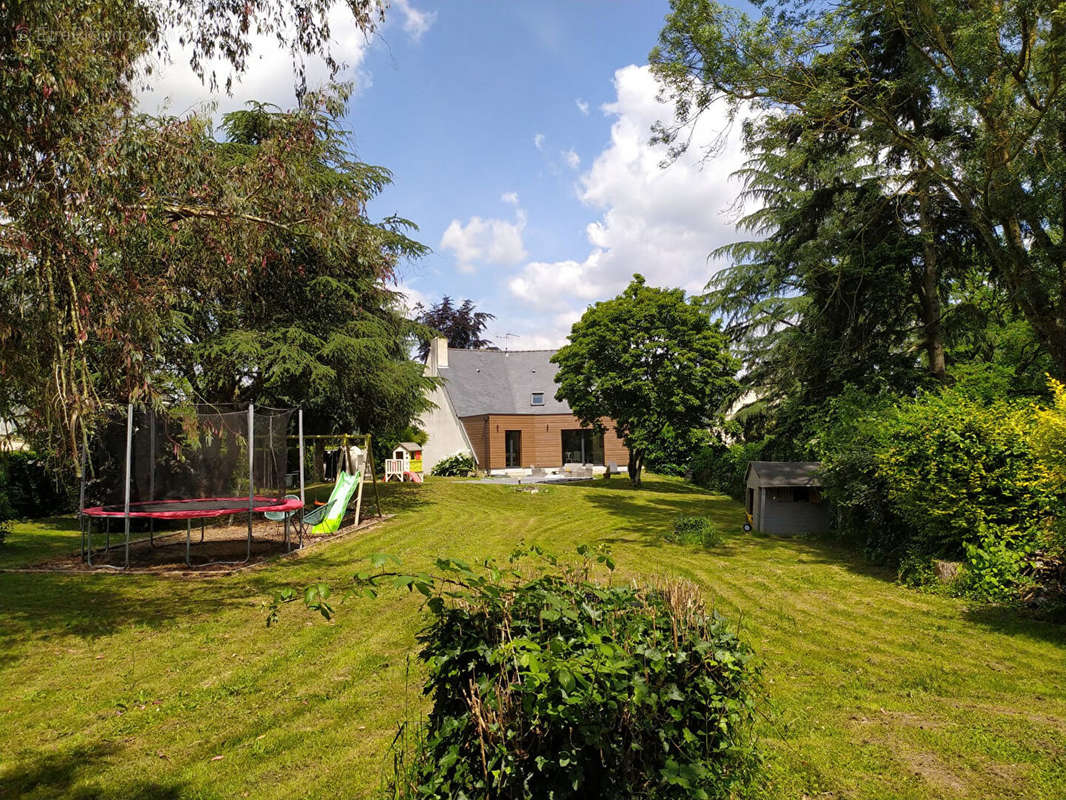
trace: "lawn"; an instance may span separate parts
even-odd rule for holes
[[[1061,798],[1066,796],[1066,629],[902,587],[850,551],[816,541],[767,538],[742,533],[740,506],[673,480],[652,479],[638,492],[620,480],[552,487],[536,496],[501,487],[430,478],[423,487],[390,485],[384,503],[397,517],[374,530],[250,572],[198,580],[145,575],[0,573],[0,796],[101,798],[366,797],[378,787],[397,722],[423,708],[412,652],[420,623],[419,596],[387,592],[377,599],[353,598],[341,603],[332,625],[290,605],[275,629],[264,626],[269,593],[278,586],[324,580],[340,586],[375,552],[394,553],[411,569],[425,568],[438,553],[470,559],[507,553],[523,539],[565,554],[582,542],[610,542],[622,577],[674,573],[699,583],[715,607],[738,624],[763,661],[768,700],[758,723],[766,760],[766,796],[782,798]],[[0,552],[0,567],[17,566],[78,547],[76,523],[64,520],[20,525]],[[678,513],[711,515],[728,533],[724,543],[711,549],[660,544],[658,536]]]

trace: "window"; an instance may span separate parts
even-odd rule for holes
[[[562,430],[562,441],[563,463],[572,463],[604,465],[604,453],[603,436],[588,429]]]
[[[521,431],[515,430],[507,430],[505,433],[505,454],[506,458],[505,465],[509,468],[522,466],[521,461]]]
[[[531,395],[531,406],[543,406],[545,402],[544,399],[544,392],[532,392]]]

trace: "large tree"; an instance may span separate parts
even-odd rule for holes
[[[417,321],[428,329],[447,338],[450,347],[458,349],[482,349],[490,347],[494,342],[482,337],[489,321],[496,318],[493,314],[477,310],[470,299],[466,299],[457,307],[450,296],[444,295],[440,301],[426,308],[420,304],[416,305]],[[429,339],[424,337],[420,344],[419,355],[424,360],[429,350]]]
[[[1066,23],[1058,2],[976,2],[972,3],[853,0],[826,6],[791,0],[757,3],[764,12],[758,19],[707,0],[675,0],[651,60],[667,96],[676,103],[678,124],[659,128],[658,136],[678,150],[686,147],[685,129],[722,97],[739,109],[745,103],[759,112],[749,128],[759,130],[781,116],[798,116],[822,132],[847,136],[863,164],[879,172],[887,191],[913,196],[923,254],[926,342],[936,360],[941,312],[932,285],[942,282],[935,220],[937,197],[951,201],[989,269],[1053,357],[1059,371],[1066,371],[1066,245],[1062,233],[1066,216]]]
[[[5,0],[0,3],[0,50],[4,63],[0,95],[0,381],[18,390],[0,392],[0,418],[18,410],[36,442],[74,464],[96,414],[111,401],[149,399],[160,390],[161,341],[189,288],[238,282],[273,259],[267,241],[287,240],[277,253],[328,243],[339,217],[357,217],[359,199],[331,206],[344,189],[284,195],[307,176],[308,152],[318,146],[319,111],[337,101],[303,92],[302,57],[319,54],[336,67],[328,46],[330,0],[312,0],[297,7],[287,2],[201,4],[190,0],[137,1],[93,0]],[[295,56],[295,82],[303,100],[290,140],[276,142],[242,163],[212,148],[206,118],[147,120],[131,114],[136,91],[150,80],[147,57],[165,55],[167,37],[175,35],[192,47],[192,65],[212,84],[219,77],[202,69],[209,59],[221,59],[236,74],[243,70],[254,35],[270,33]],[[357,25],[370,32],[380,20],[383,6],[375,0],[347,0]]]
[[[242,247],[240,262],[217,241],[241,232],[211,219],[188,223],[187,235],[166,251],[172,267],[176,260],[201,264],[200,278],[222,278],[189,281],[173,302],[172,323],[163,332],[161,372],[181,381],[185,395],[210,402],[252,401],[304,407],[310,431],[359,430],[372,433],[405,425],[424,408],[427,382],[418,363],[408,358],[409,346],[422,329],[403,315],[398,293],[386,286],[400,260],[421,256],[427,249],[405,235],[413,223],[394,217],[376,223],[365,216],[366,204],[392,180],[388,170],[353,160],[338,119],[326,111],[286,113],[254,102],[247,110],[226,114],[221,125],[222,143],[207,133],[195,143],[211,166],[206,171],[224,175],[229,192],[260,191],[264,202],[290,203],[329,226],[328,236],[266,226]],[[284,167],[267,187],[262,185],[280,165]],[[303,141],[306,147],[293,147],[293,138]]]
[[[637,274],[619,297],[592,305],[574,325],[565,345],[551,359],[559,365],[557,399],[565,400],[583,423],[602,433],[609,419],[629,450],[628,473],[633,484],[639,487],[644,460],[650,446],[658,442],[664,431],[686,431],[711,425],[726,401],[735,395],[738,363],[728,350],[726,337],[696,303],[686,300],[683,290],[647,287],[643,277]]]

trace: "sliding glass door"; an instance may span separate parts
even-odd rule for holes
[[[587,429],[562,430],[562,442],[563,464],[574,463],[600,465],[604,465],[604,454],[603,435]]]

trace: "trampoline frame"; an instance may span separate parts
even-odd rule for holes
[[[201,519],[201,543],[204,539],[204,519],[241,513],[247,513],[247,546],[245,560],[233,562],[209,562],[203,566],[218,564],[242,564],[251,560],[253,514],[270,511],[296,512],[295,501],[276,501],[265,505],[256,501],[272,499],[255,496],[254,465],[254,404],[248,405],[248,459],[249,493],[246,505],[233,505],[217,509],[203,509],[193,512],[148,512],[131,509],[131,467],[134,420],[134,403],[128,403],[127,411],[124,501],[121,511],[110,511],[102,506],[85,509],[86,451],[82,451],[82,473],[79,508],[79,526],[81,530],[81,556],[89,566],[103,566],[115,569],[129,568],[130,536],[130,518],[146,518],[152,520],[149,535],[150,542],[154,545],[154,518],[186,519],[186,543],[185,564],[191,568],[191,521]],[[110,519],[122,518],[124,525],[124,562],[122,567],[93,564],[92,531],[92,519],[106,519],[106,540],[104,552],[110,552]],[[301,409],[297,409],[299,464],[299,518],[296,523],[299,533],[299,547],[303,544],[305,496],[303,414]],[[186,500],[162,501],[150,501],[132,504],[134,506],[152,503],[179,505],[184,502],[195,502],[207,500],[228,500],[232,498],[190,498]],[[286,513],[284,519],[284,537],[286,552],[290,551],[290,518],[296,514]],[[151,477],[154,487],[154,471]]]

